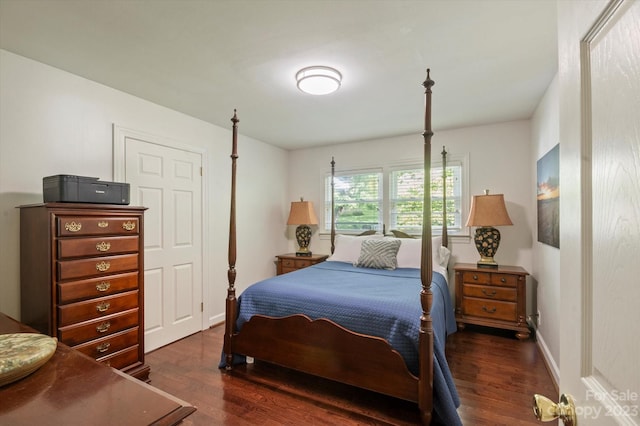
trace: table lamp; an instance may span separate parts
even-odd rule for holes
[[[317,225],[318,221],[313,208],[313,203],[309,201],[304,201],[302,197],[299,202],[292,202],[287,224],[288,225],[298,225],[296,229],[296,237],[299,248],[295,256],[310,256],[313,254],[309,249],[312,231],[309,225]]]
[[[489,190],[485,190],[484,195],[473,195],[471,209],[466,226],[477,226],[475,233],[474,239],[476,247],[481,258],[477,263],[477,267],[497,268],[498,264],[493,259],[499,246],[500,240],[500,232],[493,226],[498,226],[513,225],[506,208],[503,194],[489,194]]]

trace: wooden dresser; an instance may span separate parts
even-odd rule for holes
[[[22,322],[45,334],[57,337],[59,341],[93,358],[147,382],[150,368],[144,363],[144,277],[143,256],[144,252],[143,219],[144,207],[90,204],[46,203],[20,206],[21,318]]]
[[[455,314],[459,329],[464,329],[466,323],[517,331],[516,336],[520,340],[528,339],[530,332],[526,320],[526,277],[529,273],[519,266],[500,266],[496,268],[478,268],[476,264],[464,264],[460,263],[454,265],[455,275],[456,307]]]
[[[19,380],[0,387],[0,424],[16,426],[44,425],[83,425],[100,426],[123,425],[177,425],[196,410],[192,405],[121,372],[105,366],[58,341],[56,352],[44,365],[31,374]],[[0,334],[34,332],[34,330],[0,313]]]
[[[323,254],[315,254],[311,256],[297,256],[294,252],[289,254],[284,254],[276,256],[277,275],[279,275],[297,270],[319,263],[323,262],[330,256]]]

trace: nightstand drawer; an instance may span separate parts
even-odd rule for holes
[[[322,255],[314,254],[310,256],[297,256],[293,254],[285,254],[276,256],[276,261],[277,273],[278,275],[287,273],[301,269],[306,268],[324,261],[328,258],[328,255]]]
[[[464,315],[508,321],[516,321],[516,303],[492,300],[463,297],[463,313]]]
[[[463,295],[469,297],[483,298],[516,302],[517,300],[517,292],[515,288],[504,288],[492,286],[486,286],[470,284],[463,284]]]
[[[490,284],[491,280],[491,274],[483,272],[463,272],[463,282],[467,283],[482,284]]]
[[[300,268],[304,268],[312,265],[313,264],[310,260],[306,259],[299,259],[295,260],[295,268],[300,269]]]
[[[491,274],[491,284],[499,286],[507,286],[515,288],[517,284],[518,276],[514,275],[500,274]]]

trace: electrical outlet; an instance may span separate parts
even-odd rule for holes
[[[537,310],[537,326],[540,327],[542,323],[541,318],[541,314],[539,310]]]

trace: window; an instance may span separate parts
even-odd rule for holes
[[[336,173],[335,188],[336,231],[357,233],[368,230],[387,231],[394,229],[416,235],[421,233],[424,183],[422,165],[414,165],[387,167],[378,170],[366,171],[348,171]],[[463,229],[463,161],[449,161],[446,168],[447,191],[446,195],[447,211],[447,226],[450,234],[460,233]],[[432,230],[434,235],[440,234],[443,222],[442,206],[443,198],[443,178],[441,165],[433,164],[431,171]],[[325,211],[324,224],[327,231],[331,229],[331,175],[325,178]]]
[[[422,227],[423,197],[424,185],[424,172],[422,166],[414,166],[414,167],[392,170],[389,177],[390,187],[389,209],[390,213],[389,229],[396,229],[411,234],[420,234]],[[447,212],[447,229],[451,231],[458,231],[462,228],[461,209],[461,176],[462,168],[460,163],[452,165],[447,165],[446,176],[447,190],[446,194]],[[443,222],[443,184],[442,167],[431,167],[431,207],[432,225],[434,233],[441,233]]]
[[[336,222],[336,230],[343,231],[360,232],[366,230],[382,230],[383,195],[382,188],[382,170],[377,170],[336,174],[334,183],[335,197],[334,201]],[[331,178],[329,175],[325,181],[325,229],[331,229]]]

